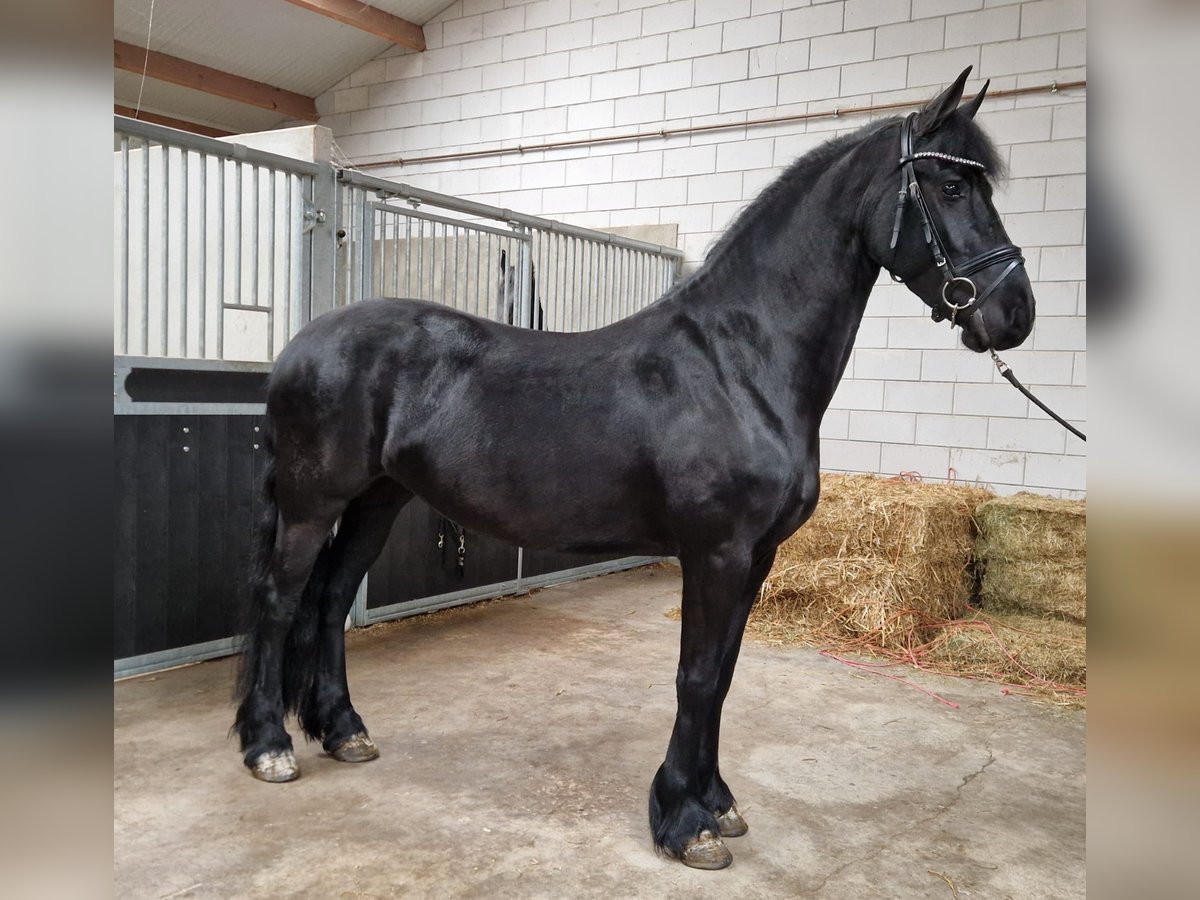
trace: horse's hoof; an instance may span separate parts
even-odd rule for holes
[[[733,858],[731,853],[725,846],[719,837],[710,831],[706,830],[701,832],[699,836],[691,840],[685,848],[680,858],[685,865],[695,868],[709,870],[723,869],[731,864]]]
[[[367,733],[361,732],[352,736],[330,751],[332,756],[339,761],[350,763],[366,762],[378,758],[380,754],[377,747]]]
[[[728,811],[716,817],[719,828],[720,836],[724,838],[744,836],[748,831],[748,825],[734,804]]]
[[[256,759],[251,767],[251,772],[254,777],[260,780],[273,783],[280,783],[292,781],[300,777],[300,772],[292,750],[264,752]]]

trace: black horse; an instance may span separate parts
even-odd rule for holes
[[[531,302],[525,321],[517,321],[520,292],[520,266],[507,266],[507,255],[505,250],[501,250],[499,260],[498,295],[498,305],[500,309],[500,320],[510,325],[518,325],[540,331],[545,330],[544,310],[537,295],[536,280],[536,268],[531,264],[530,270],[531,286]],[[536,306],[536,316],[533,314]]]
[[[254,623],[246,646],[236,727],[246,764],[259,779],[284,782],[299,776],[283,717],[294,709],[304,731],[340,761],[364,761],[379,754],[349,699],[342,626],[360,581],[382,547],[399,509],[415,495],[471,530],[534,548],[678,556],[683,568],[683,613],[676,718],[667,754],[650,787],[650,823],[656,848],[693,866],[718,869],[732,860],[723,840],[747,830],[717,764],[720,721],[749,610],[780,544],[810,516],[818,497],[818,427],[846,364],[873,283],[884,266],[941,317],[963,326],[961,341],[973,351],[1014,347],[1028,337],[1035,313],[1031,287],[992,202],[986,171],[999,168],[995,150],[972,120],[984,93],[959,108],[967,73],[908,119],[879,122],[817,148],[793,164],[740,215],[697,271],[640,313],[594,332],[566,334],[511,327],[415,300],[370,300],[331,312],[308,325],[280,355],[269,383],[267,440],[273,461],[267,472]],[[977,299],[969,273],[983,273],[988,284]]]

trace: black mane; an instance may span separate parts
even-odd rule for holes
[[[701,270],[719,258],[725,249],[742,239],[747,231],[764,223],[778,223],[798,194],[848,149],[879,132],[900,124],[900,117],[892,116],[868,123],[852,132],[833,137],[800,156],[739,213],[723,234],[707,251]],[[934,135],[922,141],[919,149],[935,149],[976,160],[985,164],[989,182],[997,183],[1006,176],[1006,164],[992,142],[978,125],[961,114],[951,116]]]

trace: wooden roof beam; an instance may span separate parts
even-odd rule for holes
[[[426,47],[422,27],[412,22],[396,16],[357,0],[286,0],[292,4],[386,39],[394,44],[418,51],[424,51]]]
[[[140,74],[145,70],[145,76],[272,111],[295,118],[315,122],[319,120],[314,98],[306,96],[154,51],[150,51],[121,41],[114,41],[114,63],[116,68]]]
[[[114,112],[119,115],[173,128],[196,134],[217,138],[232,136],[232,132],[222,130],[218,128],[143,110],[139,110],[119,104],[114,104]]]

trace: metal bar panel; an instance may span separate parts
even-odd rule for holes
[[[378,212],[393,216],[401,216],[413,219],[423,219],[427,221],[484,232],[490,232],[501,237],[510,237],[514,234],[511,230],[476,222],[470,222],[460,219],[456,219],[431,213],[421,209],[414,209],[397,207],[381,202],[373,202],[371,207]]]
[[[231,141],[214,139],[136,119],[114,116],[114,132],[137,137],[148,142],[152,141],[195,150],[220,159],[238,159],[287,171],[316,176],[321,170],[321,164],[304,161],[248,147]]]
[[[682,251],[633,239],[568,224],[418,188],[399,182],[393,182],[352,170],[338,170],[338,180],[366,188],[382,196],[417,200],[424,204],[484,218],[492,219],[574,236],[604,244],[622,245],[664,255],[682,257]]]

